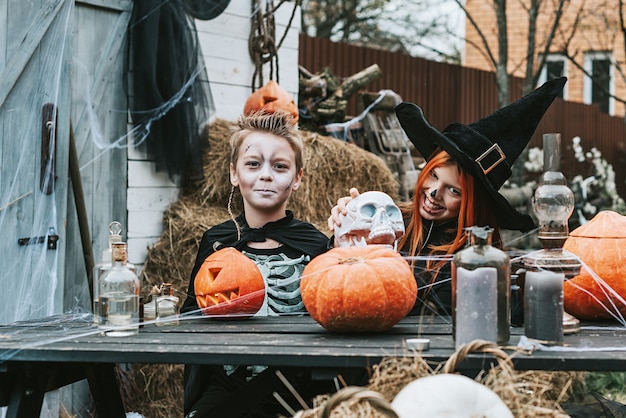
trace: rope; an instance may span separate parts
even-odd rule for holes
[[[254,70],[251,83],[252,93],[265,84],[263,74],[263,66],[268,63],[270,64],[269,75],[269,80],[275,80],[280,85],[279,74],[278,49],[281,47],[293,22],[300,0],[296,0],[288,23],[280,41],[276,45],[276,27],[274,17],[276,10],[287,0],[281,0],[275,8],[272,0],[266,0],[266,10],[264,13],[260,4],[261,0],[253,0],[253,8],[251,20],[251,29],[248,44],[249,53],[254,65]]]

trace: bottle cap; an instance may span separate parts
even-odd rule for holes
[[[112,244],[112,260],[115,261],[127,261],[127,244],[124,242],[116,242]]]

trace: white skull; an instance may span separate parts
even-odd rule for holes
[[[371,244],[381,244],[396,247],[397,240],[404,234],[405,228],[401,212],[389,195],[378,191],[370,191],[361,194],[347,204],[348,213],[340,216],[341,226],[334,229],[334,233],[336,244],[341,247],[352,246],[365,246]]]

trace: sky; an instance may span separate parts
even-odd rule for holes
[[[434,0],[431,9],[433,16],[446,16],[449,28],[454,29],[454,35],[451,35],[446,41],[437,40],[432,46],[445,52],[453,53],[455,45],[458,50],[462,50],[463,41],[465,30],[465,21],[463,12],[455,2],[454,0]],[[426,58],[433,53],[422,49],[417,53],[421,56],[427,55],[424,57]]]

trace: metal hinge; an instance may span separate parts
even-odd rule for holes
[[[18,241],[18,245],[23,246],[27,245],[40,244],[45,242],[47,237],[47,249],[52,250],[56,250],[59,237],[56,232],[54,227],[50,227],[46,236],[31,237],[19,238]]]

